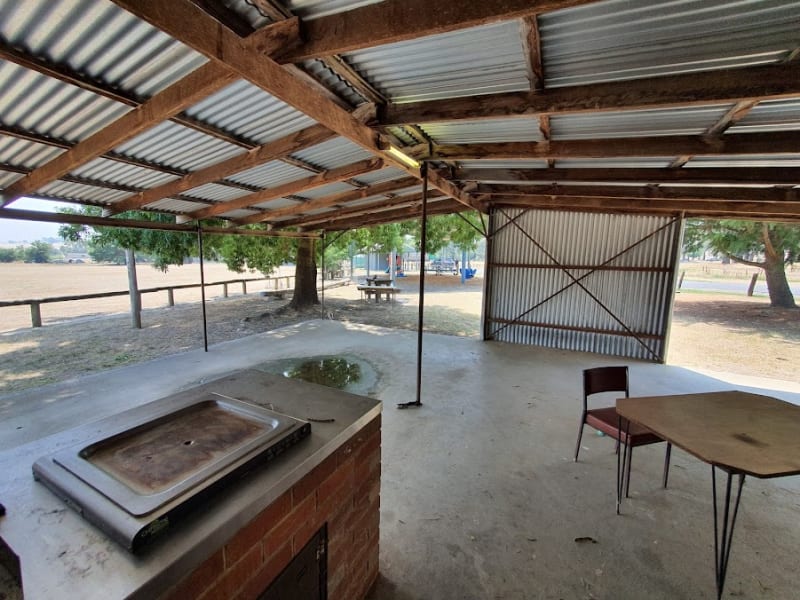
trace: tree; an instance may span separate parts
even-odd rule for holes
[[[49,243],[42,241],[36,241],[24,249],[24,258],[25,262],[40,263],[47,263],[51,261],[52,247]]]
[[[14,249],[10,248],[0,248],[0,263],[7,263],[14,262],[17,258],[17,253]]]
[[[90,242],[88,245],[88,253],[94,262],[101,263],[111,263],[119,265],[126,264],[126,253],[125,249],[115,245],[108,244],[100,245]]]
[[[684,241],[687,250],[691,252],[706,245],[714,251],[739,263],[764,269],[771,307],[796,308],[796,304],[786,276],[786,266],[800,259],[800,226],[796,225],[750,221],[705,219],[707,220],[687,220]]]

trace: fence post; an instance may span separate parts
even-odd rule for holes
[[[223,296],[224,298],[228,298],[228,285],[227,283],[223,283]]]
[[[167,297],[169,307],[174,307],[174,292],[172,288],[169,288],[167,291],[168,299]]]
[[[247,295],[247,289],[246,280],[242,280],[242,293],[243,295]]]
[[[38,327],[42,327],[41,315],[40,310],[40,302],[31,302],[30,305],[31,318],[32,322],[32,327],[36,328]]]
[[[752,277],[747,291],[747,295],[748,297],[752,297],[753,295],[757,280],[759,276],[759,272],[755,272]]]
[[[677,287],[679,291],[681,289],[682,285],[685,275],[685,270],[682,270],[680,274],[680,275]]]

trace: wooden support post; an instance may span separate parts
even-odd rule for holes
[[[680,290],[682,286],[683,281],[685,276],[685,270],[684,270],[682,271],[681,271],[679,279],[677,288]]]
[[[167,290],[168,300],[168,306],[170,307],[174,307],[174,291],[171,287]]]
[[[223,283],[223,296],[224,298],[228,298],[228,285],[227,283]]]
[[[242,280],[242,293],[243,295],[247,295],[247,285],[246,280]]]
[[[747,291],[747,296],[752,298],[754,291],[759,275],[759,272],[755,272],[752,277]]]
[[[40,308],[40,302],[31,302],[30,307],[32,327],[36,328],[38,327],[42,327],[42,324]]]

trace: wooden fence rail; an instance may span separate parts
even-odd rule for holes
[[[41,327],[42,323],[40,306],[43,304],[121,296],[129,296],[129,290],[75,295],[5,301],[0,301],[0,307],[30,305],[32,328]],[[223,297],[228,297],[229,285],[242,284],[242,294],[247,294],[247,283],[263,281],[273,282],[272,290],[291,289],[290,281],[294,279],[294,275],[286,275],[277,277],[238,279],[204,283],[206,288],[219,285],[223,285]],[[174,306],[174,290],[183,289],[199,288],[202,284],[183,284],[140,289],[139,294],[162,292],[167,291],[167,303],[170,307]]]

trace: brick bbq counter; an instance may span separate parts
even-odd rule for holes
[[[331,600],[364,598],[377,577],[380,477],[380,401],[248,369],[179,393],[175,397],[215,392],[257,404],[302,419],[313,419],[311,436],[263,467],[223,491],[140,555],[132,555],[82,518],[32,477],[31,466],[38,457],[78,444],[100,430],[92,423],[0,453],[0,497],[8,512],[0,521],[0,537],[19,560],[25,600],[51,599],[56,597],[90,599],[151,598],[257,598],[322,526],[328,524],[328,596]],[[146,404],[131,411],[146,411]]]

